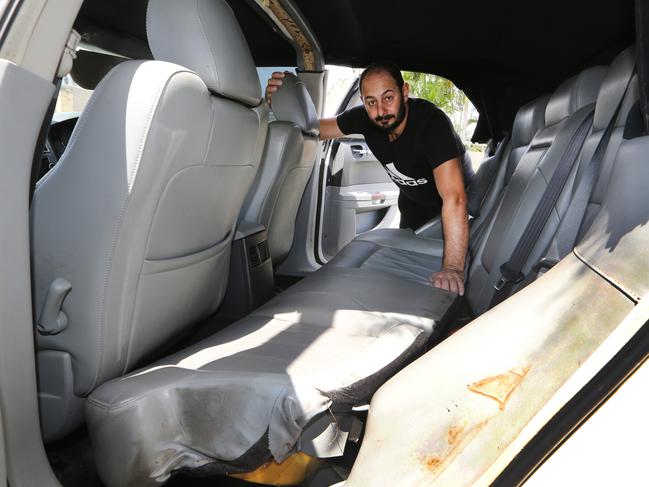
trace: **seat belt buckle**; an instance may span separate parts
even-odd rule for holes
[[[509,268],[508,263],[506,263],[500,266],[501,277],[494,286],[495,291],[501,291],[507,283],[517,284],[521,282],[525,277],[522,272],[516,273]]]
[[[548,270],[555,266],[558,262],[558,260],[545,257],[544,257],[532,267],[532,271],[538,274],[541,270]]]

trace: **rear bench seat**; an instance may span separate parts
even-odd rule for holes
[[[100,476],[106,485],[158,485],[179,469],[205,474],[252,470],[272,458],[280,462],[297,449],[319,456],[331,456],[331,452],[320,453],[318,442],[301,441],[334,430],[339,437],[327,437],[329,446],[345,438],[345,421],[352,406],[367,403],[375,390],[399,369],[422,352],[450,311],[456,296],[421,281],[405,279],[398,274],[378,269],[328,265],[278,296],[242,320],[198,344],[143,369],[107,383],[94,391],[87,403],[88,425]],[[499,245],[509,248],[513,245],[504,239],[519,236],[531,212],[517,209],[534,206],[572,131],[590,112],[606,68],[592,68],[561,86],[546,108],[546,126],[535,138],[520,162],[490,224],[481,249]],[[491,274],[483,258],[478,261],[478,289],[486,286]],[[504,224],[498,220],[506,217],[505,228],[496,234],[494,228]],[[569,196],[556,206],[564,210]],[[318,421],[326,417],[324,428]]]
[[[609,360],[611,350],[604,347],[611,340],[615,351],[635,334],[646,320],[646,297],[649,290],[649,196],[647,192],[649,136],[634,133],[633,126],[641,127],[640,112],[631,110],[638,100],[637,80],[633,81],[619,115],[581,228],[587,229],[576,248],[538,280],[457,332],[388,381],[373,397],[364,442],[345,487],[412,485],[442,486],[491,485],[502,469],[552,416]],[[628,50],[613,63],[600,95],[591,138],[586,142],[585,155],[592,154],[595,139],[602,134],[626,85],[633,66],[633,54]],[[452,370],[453,374],[435,374],[436,382],[429,387],[420,387],[436,370]],[[515,482],[500,480],[499,485]]]

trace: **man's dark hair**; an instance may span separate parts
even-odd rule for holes
[[[397,85],[400,91],[404,85],[404,80],[400,70],[394,63],[385,61],[379,62],[374,62],[367,66],[362,73],[360,77],[359,87],[362,92],[362,85],[363,81],[367,75],[374,73],[381,72],[386,72],[393,78]]]

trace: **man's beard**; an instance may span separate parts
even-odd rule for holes
[[[373,119],[375,123],[376,121],[376,126],[382,131],[389,133],[393,131],[405,118],[406,114],[406,104],[404,99],[402,94],[400,97],[400,107],[398,112],[395,117],[394,113],[383,116],[379,116]],[[381,121],[393,120],[392,122],[386,125],[382,125]]]

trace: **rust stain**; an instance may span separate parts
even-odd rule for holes
[[[421,455],[418,457],[423,467],[427,472],[427,482],[441,474],[448,464],[450,464],[463,450],[466,445],[470,443],[473,439],[487,424],[490,418],[488,418],[467,429],[461,426],[452,426],[447,433],[447,439],[451,448],[442,455],[435,455],[431,456]]]
[[[427,469],[433,471],[442,463],[441,459],[437,457],[430,457],[426,459],[425,459],[424,463]]]
[[[302,52],[302,54],[305,70],[310,71],[315,70],[315,56],[310,43],[302,31],[281,4],[276,0],[264,0],[263,3],[265,7],[269,8],[290,34]]]
[[[460,426],[452,426],[447,433],[447,440],[450,446],[457,442],[459,437],[464,430],[464,428]]]
[[[500,411],[503,411],[509,398],[513,392],[523,380],[531,368],[528,366],[514,368],[507,372],[494,377],[489,377],[468,386],[468,390],[492,399],[498,402]]]

